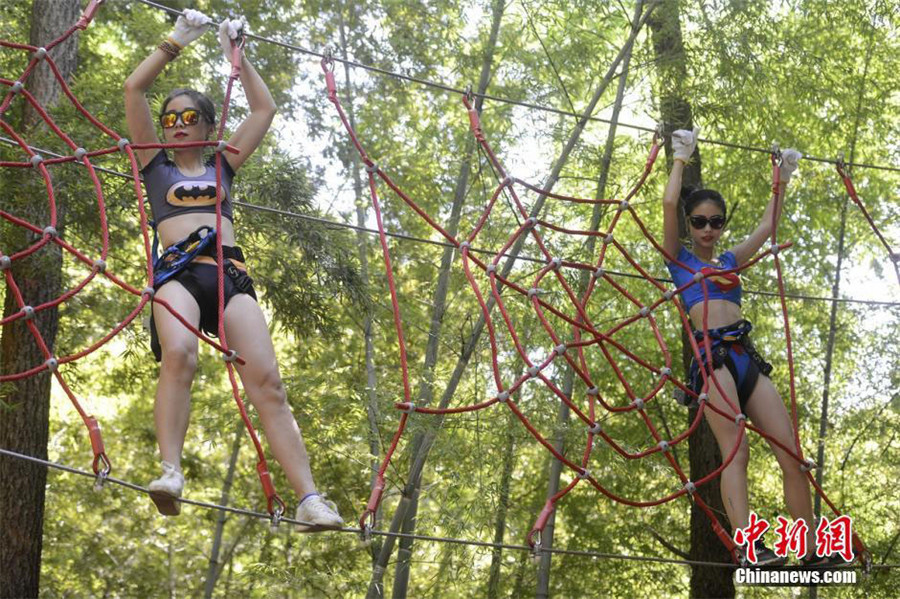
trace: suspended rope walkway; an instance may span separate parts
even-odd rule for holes
[[[789,453],[805,471],[814,489],[837,515],[841,514],[809,473],[816,465],[803,457],[799,439],[792,344],[780,254],[793,244],[778,242],[775,219],[769,247],[745,265],[718,273],[724,275],[739,273],[770,257],[776,269],[788,357],[791,407],[795,444],[791,449],[749,423],[715,377],[700,369],[704,386],[699,394],[672,375],[672,358],[653,313],[668,306],[674,307],[684,328],[691,331],[687,316],[676,294],[697,283],[704,292],[703,339],[710,372],[712,355],[707,323],[708,278],[701,270],[691,282],[675,290],[649,274],[614,236],[616,225],[628,216],[660,255],[694,272],[664,251],[638,216],[632,202],[652,172],[663,140],[656,130],[620,123],[626,127],[654,133],[644,168],[633,187],[622,199],[587,199],[553,193],[507,174],[486,138],[470,92],[347,61],[351,65],[461,94],[474,138],[501,179],[473,230],[461,240],[449,233],[409,197],[367,153],[340,105],[333,70],[336,59],[273,40],[258,38],[322,58],[327,93],[365,166],[389,288],[402,374],[403,400],[394,405],[401,413],[399,424],[380,468],[359,527],[342,531],[529,551],[728,567],[732,565],[541,548],[540,536],[558,501],[583,481],[616,502],[635,507],[653,507],[686,495],[707,514],[717,535],[736,559],[736,546],[695,490],[720,474],[731,462],[748,429]],[[285,505],[274,488],[260,442],[248,418],[233,367],[244,360],[228,347],[224,329],[223,255],[221,237],[217,236],[219,343],[203,335],[168,304],[154,296],[154,277],[148,222],[134,150],[205,146],[216,150],[216,228],[221,229],[222,152],[238,152],[223,140],[234,82],[239,78],[243,38],[233,46],[229,76],[216,141],[168,144],[132,144],[93,116],[74,96],[48,52],[72,34],[87,27],[104,0],[91,0],[76,24],[44,48],[0,40],[0,46],[31,54],[26,68],[16,80],[0,78],[0,84],[8,88],[0,106],[0,127],[26,155],[26,161],[0,161],[0,168],[30,169],[42,178],[48,196],[48,223],[33,223],[0,209],[0,218],[33,234],[36,240],[13,252],[0,246],[0,271],[19,310],[0,321],[1,326],[23,321],[45,360],[20,372],[0,375],[0,382],[12,382],[47,371],[55,377],[87,427],[93,451],[92,473],[4,450],[1,454],[96,478],[98,487],[109,481],[145,493],[145,488],[110,477],[112,465],[105,451],[98,421],[84,410],[59,369],[94,352],[128,326],[149,302],[159,304],[223,357],[236,404],[258,455],[257,470],[266,499],[268,515],[187,500],[183,503],[283,521]],[[539,443],[573,472],[572,481],[546,503],[528,535],[528,547],[376,531],[371,527],[385,488],[385,473],[412,414],[454,414],[482,410],[496,404],[505,405]],[[378,192],[379,183],[387,187],[460,253],[464,272],[488,328],[495,394],[480,403],[452,408],[434,408],[412,402],[404,328]],[[36,313],[54,308],[77,295],[95,278],[101,276],[139,300],[125,319],[87,349],[61,358],[53,354],[34,321]],[[109,234],[103,190],[92,160],[119,152],[128,158],[138,206],[146,264],[146,283],[142,289],[121,279],[108,268]],[[95,190],[102,242],[94,258],[59,237],[56,194],[48,166],[70,162],[85,165]],[[671,465],[680,483],[663,498],[642,501],[620,496],[605,487],[589,468],[592,449],[600,438],[624,459],[634,460],[658,454]],[[573,411],[586,428],[585,452],[577,462],[563,455],[538,431],[514,397],[530,381],[538,381]],[[82,280],[56,299],[37,306],[28,306],[13,273],[13,264],[48,247],[53,243],[89,270]],[[672,449],[697,430],[706,408],[734,421],[740,430],[738,441],[717,469],[697,481],[690,480],[672,456]],[[83,117],[115,142],[111,147],[88,151],[69,137],[24,85],[41,61],[47,63],[64,94]],[[556,201],[607,206],[615,211],[607,229],[601,232],[562,227],[528,211],[515,188],[519,187]],[[698,413],[687,430],[668,440],[660,435],[645,409],[669,383],[699,403]],[[19,96],[25,100],[73,154],[48,159],[28,145],[22,135],[2,118]],[[540,360],[533,360],[534,354],[518,337],[502,287],[530,306],[553,347]],[[656,445],[630,452],[602,427],[597,404],[610,414],[635,412],[645,424]],[[522,219],[499,251],[476,250],[473,245],[488,222],[502,193],[509,200],[516,215]],[[590,316],[589,304],[594,292],[603,285],[630,302],[632,310],[611,328],[602,331]],[[602,243],[598,258],[590,263],[566,260],[551,253],[548,243],[551,234],[596,236]],[[858,197],[846,169],[850,167],[896,171],[900,168],[807,158],[835,164],[847,190],[890,255],[900,281],[900,255],[888,243]],[[615,338],[618,332],[633,325],[647,325],[663,357],[661,364],[642,359]],[[531,239],[543,257],[529,259],[542,265],[527,288],[508,277],[516,254],[509,251],[523,239]],[[604,265],[607,255],[619,254],[639,275],[630,275],[651,285],[657,298],[647,304],[621,284]],[[629,400],[624,406],[603,397],[584,350],[597,348]],[[561,361],[580,379],[587,404],[584,410],[553,383],[548,371]],[[498,331],[503,326],[525,366],[525,373],[508,382],[500,368]],[[639,367],[657,381],[642,393],[633,389],[613,352]],[[776,197],[779,181],[779,153],[768,150],[707,139],[711,143],[770,154],[773,173],[772,187]],[[564,269],[590,273],[589,285],[580,298],[564,275]],[[574,314],[548,302],[541,293],[555,283],[574,309]],[[717,388],[731,409],[728,413],[707,402],[711,384]],[[580,117],[584,116],[485,95],[481,97]],[[870,562],[864,543],[854,534],[853,545],[867,566]],[[476,268],[487,278],[490,290],[484,290],[474,274]],[[550,321],[561,320],[572,332],[564,336]],[[502,326],[493,323],[491,301],[501,313]],[[690,336],[694,359],[701,359],[699,344]],[[178,14],[148,0],[139,1]],[[481,260],[476,253],[493,257]]]
[[[541,551],[557,555],[612,560],[647,562],[691,566],[704,566],[734,569],[737,565],[729,563],[622,554],[584,550],[545,548]],[[224,505],[182,498],[177,498],[178,502],[203,509],[214,510],[269,521],[273,529],[283,524],[303,525],[316,531],[325,531],[339,533],[361,534],[358,528],[318,528],[310,523],[286,517],[275,519],[270,514]],[[373,536],[391,537],[483,548],[493,548],[534,553],[533,548],[526,545],[490,542],[456,538],[392,532],[370,529],[368,533]],[[22,460],[56,470],[94,479],[95,475],[91,472],[56,462],[22,454],[4,449],[0,449],[0,456]],[[144,494],[150,494],[146,487],[110,476],[103,479],[102,484],[112,484]],[[900,568],[900,563],[872,564],[872,570],[887,570]],[[861,568],[860,564],[847,564],[836,569],[852,569]]]

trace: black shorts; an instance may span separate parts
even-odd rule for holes
[[[172,281],[178,281],[194,298],[200,309],[200,318],[199,329],[206,334],[215,338],[218,334],[218,289],[217,266],[213,264],[192,261],[176,274],[157,288],[164,286]],[[257,300],[251,277],[243,270],[236,267],[229,259],[224,262],[224,296],[225,308],[234,296],[244,293]],[[153,315],[151,310],[150,328],[151,338],[151,348],[157,362],[161,361],[162,353]]]

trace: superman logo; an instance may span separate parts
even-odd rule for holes
[[[740,285],[741,283],[739,276],[737,274],[733,273],[720,274],[718,270],[710,267],[705,267],[700,270],[705,276],[706,279],[714,284],[722,291],[728,291]]]
[[[214,205],[216,201],[216,185],[214,181],[182,181],[174,184],[170,187],[166,196],[166,200],[170,205],[183,207],[190,206],[201,206]]]

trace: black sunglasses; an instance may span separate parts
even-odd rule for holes
[[[193,108],[189,108],[182,111],[177,111],[171,110],[160,115],[160,124],[165,130],[175,126],[179,118],[185,126],[191,126],[196,124],[199,122],[200,116],[199,112]]]
[[[713,229],[721,229],[724,227],[726,220],[724,216],[720,215],[715,215],[708,218],[706,216],[699,215],[695,216],[690,216],[689,219],[692,227],[696,229],[703,229],[708,225]]]

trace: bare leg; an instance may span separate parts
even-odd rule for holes
[[[744,528],[749,525],[748,485],[747,470],[749,459],[749,448],[746,433],[732,461],[722,472],[720,478],[720,489],[724,506],[733,529]],[[732,419],[728,419],[710,410],[704,410],[707,420],[717,441],[723,460],[728,456],[737,444],[739,429]],[[731,401],[738,406],[738,397],[735,384],[728,369],[723,367],[715,371],[717,379]],[[732,409],[721,395],[715,385],[710,380],[709,396],[711,404],[727,413],[732,413]]]
[[[309,459],[299,428],[287,402],[285,390],[280,377],[277,360],[265,318],[257,302],[247,295],[241,294],[230,299],[225,312],[225,326],[228,343],[246,362],[245,366],[236,365],[249,400],[256,408],[269,443],[276,458],[283,468],[294,491],[301,497],[316,490],[309,464]]]
[[[795,444],[791,421],[783,401],[769,378],[761,375],[747,405],[748,417],[762,430],[776,439],[785,446],[793,449]],[[800,468],[800,463],[789,454],[770,441],[769,444],[783,473],[783,486],[786,506],[793,519],[804,519],[809,527],[807,538],[807,548],[814,547],[815,532],[809,482],[805,474]]]
[[[154,408],[156,430],[161,457],[180,471],[180,462],[190,415],[190,390],[197,364],[197,338],[162,306],[154,304],[154,319],[162,351],[162,358]],[[157,291],[157,297],[164,300],[190,323],[197,325],[200,319],[199,306],[187,290],[178,281],[170,281]]]

